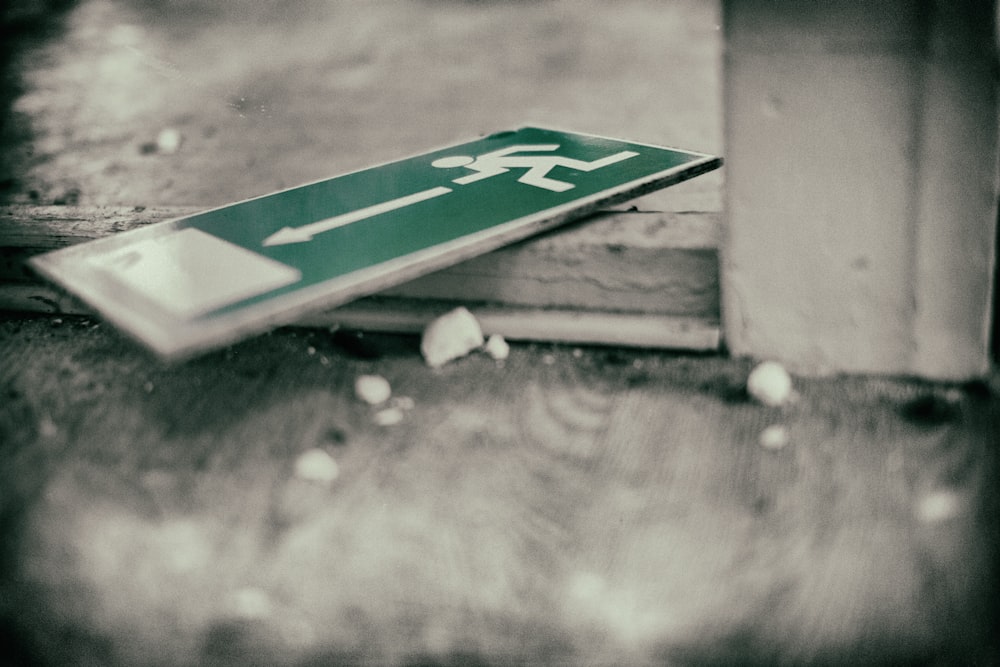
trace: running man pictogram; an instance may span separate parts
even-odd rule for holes
[[[539,153],[559,150],[559,144],[527,144],[513,146],[474,157],[460,155],[445,157],[434,161],[431,165],[437,168],[449,168],[464,167],[477,172],[453,180],[454,183],[463,185],[505,173],[514,168],[527,168],[526,172],[516,180],[521,183],[556,192],[563,192],[574,188],[574,184],[548,177],[549,172],[556,167],[564,167],[589,172],[626,160],[640,154],[633,151],[622,151],[594,161],[585,161],[558,155],[524,155],[519,153]]]

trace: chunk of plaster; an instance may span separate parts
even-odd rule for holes
[[[371,405],[378,405],[387,401],[390,397],[392,392],[390,384],[384,377],[377,375],[359,375],[355,381],[355,393],[358,398]]]
[[[508,358],[510,351],[510,346],[502,336],[498,334],[491,334],[487,340],[484,349],[489,356],[495,360],[504,360]]]
[[[314,448],[303,452],[295,462],[295,476],[306,481],[330,484],[339,476],[339,467],[334,459],[322,449]]]
[[[781,364],[771,361],[767,361],[760,364],[753,369],[747,379],[747,393],[762,404],[772,407],[778,407],[788,402],[792,396],[792,381],[790,376]]]
[[[771,450],[781,449],[787,445],[790,438],[788,428],[780,423],[766,427],[759,435],[759,443],[763,448]]]
[[[433,368],[438,368],[451,361],[466,355],[484,344],[484,339],[479,323],[465,307],[459,307],[432,321],[424,330],[421,342],[421,352],[427,364]]]

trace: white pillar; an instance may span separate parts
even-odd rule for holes
[[[911,374],[940,379],[964,379],[987,371],[997,205],[997,104],[992,3],[961,2],[830,0],[821,4],[794,0],[724,0],[727,229],[722,262],[724,336],[732,354],[779,359],[802,373],[849,372]]]

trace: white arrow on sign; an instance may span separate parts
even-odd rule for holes
[[[266,247],[311,241],[315,235],[335,229],[352,223],[361,220],[437,197],[452,192],[451,188],[441,186],[433,188],[322,220],[299,227],[285,227],[265,238],[262,245]]]

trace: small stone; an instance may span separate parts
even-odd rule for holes
[[[165,128],[158,134],[156,142],[156,151],[162,154],[175,154],[179,149],[182,142],[182,136],[179,130],[172,128]]]
[[[509,356],[510,350],[510,346],[502,336],[498,334],[491,334],[487,340],[484,349],[487,354],[494,360],[506,360]]]
[[[373,417],[373,421],[376,425],[383,426],[390,426],[398,424],[403,421],[405,415],[403,409],[399,407],[387,407],[375,413]]]
[[[325,451],[314,447],[302,453],[295,462],[295,475],[299,478],[311,482],[330,484],[339,476],[339,467],[335,460]]]
[[[771,361],[766,361],[755,367],[748,377],[746,386],[748,394],[760,403],[770,407],[778,407],[788,403],[792,396],[792,381],[790,376],[781,364]]]
[[[929,493],[918,500],[915,509],[916,518],[923,523],[936,524],[952,519],[959,514],[961,507],[961,499],[956,493],[946,490],[940,490]]]
[[[424,330],[421,342],[421,352],[428,366],[438,368],[451,361],[464,356],[484,344],[484,338],[479,324],[470,311],[463,307],[459,307],[432,321]]]
[[[759,434],[759,443],[761,447],[771,450],[781,449],[787,445],[790,439],[789,431],[785,425],[780,424],[776,424],[767,427]]]
[[[379,405],[387,401],[390,397],[392,392],[390,384],[384,377],[377,375],[359,375],[355,381],[355,393],[358,398],[371,405]]]
[[[314,356],[316,353],[316,348],[310,345],[307,349],[307,355],[310,356]]]
[[[544,354],[541,360],[544,365],[553,365],[555,362],[555,356],[551,354]]]
[[[154,383],[152,381],[148,381],[144,383],[143,388],[146,393],[152,393],[155,387]]]

